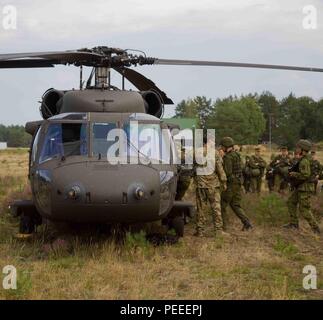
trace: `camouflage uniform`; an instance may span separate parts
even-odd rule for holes
[[[272,192],[274,191],[274,177],[273,168],[271,168],[270,164],[269,164],[266,169],[266,174],[265,178],[266,178],[269,191]],[[274,160],[275,156],[273,153],[271,156],[271,163]]]
[[[248,229],[251,225],[249,220],[241,206],[242,192],[242,163],[241,159],[240,154],[233,150],[226,153],[223,158],[224,168],[225,172],[227,176],[227,189],[222,192],[221,199],[222,216],[224,224],[226,227],[227,217],[227,206],[229,205],[241,221],[243,223],[244,227]]]
[[[177,184],[177,190],[175,198],[176,202],[182,200],[184,196],[190,185],[192,179],[192,175],[188,174],[188,169],[186,164],[185,163],[185,148],[181,148],[181,164],[179,170],[179,178]],[[193,156],[190,153],[189,156]],[[185,170],[182,169],[185,168]]]
[[[223,224],[221,212],[221,188],[225,185],[227,180],[223,167],[223,163],[222,159],[217,151],[215,151],[215,159],[212,159],[212,155],[208,153],[208,161],[212,161],[214,168],[214,172],[211,174],[200,175],[196,174],[194,175],[194,179],[196,186],[196,200],[197,204],[196,225],[196,235],[203,235],[205,228],[207,217],[205,208],[203,208],[205,204],[209,204],[211,208],[212,213],[212,217],[214,225],[214,229],[215,233],[219,230],[223,230]],[[195,169],[199,168],[203,170],[204,166],[195,163]],[[204,152],[206,149],[204,146]]]
[[[250,167],[251,177],[250,179],[251,183],[251,191],[254,193],[260,193],[261,191],[262,179],[264,175],[266,164],[265,160],[260,156],[256,155],[252,155],[250,158],[248,165]]]
[[[250,158],[249,156],[246,156],[245,165],[243,172],[243,186],[245,190],[246,193],[248,193],[250,192],[251,184],[251,176],[249,164]]]
[[[319,179],[321,179],[322,173],[322,166],[318,160],[313,160],[312,158],[311,162],[312,178],[313,176],[314,189],[313,193],[316,194],[317,192],[317,188]]]
[[[318,233],[320,232],[319,227],[311,211],[311,204],[310,199],[312,194],[314,190],[314,185],[311,178],[312,177],[311,166],[311,158],[308,154],[304,154],[301,158],[294,171],[290,173],[291,178],[294,183],[294,190],[290,196],[287,203],[290,215],[291,223],[286,226],[291,227],[298,228],[298,223],[297,208],[298,206],[300,214],[307,220],[313,231]],[[305,140],[300,140],[299,145],[305,148],[310,148],[310,143]]]
[[[274,191],[281,192],[285,191],[288,187],[288,180],[287,182],[288,170],[291,165],[292,165],[291,160],[289,156],[277,155],[274,159],[270,164],[269,166],[269,170],[272,170],[274,178]]]

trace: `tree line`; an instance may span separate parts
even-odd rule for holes
[[[175,117],[179,117],[198,118],[199,128],[210,128],[215,129],[218,137],[229,136],[233,136],[237,144],[253,144],[269,142],[271,136],[271,142],[280,145],[286,145],[291,148],[295,146],[295,142],[300,139],[307,139],[313,142],[323,141],[323,99],[316,101],[309,97],[305,96],[297,98],[293,93],[282,99],[277,99],[271,92],[264,92],[261,94],[252,94],[239,96],[231,96],[213,101],[203,96],[198,96],[192,99],[183,100],[175,107]]]
[[[0,142],[7,142],[7,146],[10,147],[29,147],[31,142],[31,136],[25,132],[25,130],[24,126],[16,125],[5,126],[0,124]]]

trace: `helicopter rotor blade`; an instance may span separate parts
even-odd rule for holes
[[[309,72],[323,72],[323,68],[303,67],[294,66],[280,65],[263,64],[243,63],[230,62],[214,61],[209,61],[187,60],[161,59],[156,59],[153,64],[158,65],[162,65],[185,66],[211,66],[228,67],[251,68],[269,69],[284,70],[306,71]]]
[[[136,71],[132,69],[127,68],[123,67],[123,68],[114,67],[114,69],[122,75],[138,89],[141,91],[147,91],[151,90],[157,92],[160,96],[162,100],[163,104],[174,104],[172,100],[166,95],[166,93],[159,89],[154,82],[144,76]]]
[[[81,51],[68,51],[46,52],[17,53],[9,54],[0,54],[0,68],[21,68],[52,67],[56,64],[69,64],[90,66],[95,65],[102,60],[103,56],[97,53],[84,51],[80,50]]]
[[[7,60],[1,61],[0,59],[0,68],[9,68],[7,69],[16,68],[39,68],[54,67],[54,64],[46,60],[45,60],[25,59],[23,60]]]

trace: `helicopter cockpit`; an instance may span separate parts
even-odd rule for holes
[[[101,114],[72,114],[62,114],[49,118],[38,131],[35,137],[32,150],[31,160],[31,164],[40,164],[53,160],[63,161],[72,156],[78,156],[94,158],[98,160],[110,160],[111,155],[114,159],[116,152],[119,156],[119,160],[125,163],[134,163],[133,158],[139,158],[140,163],[167,164],[173,164],[175,155],[174,150],[174,145],[169,131],[160,120],[152,116],[145,114],[134,114],[122,119],[107,117],[103,118]],[[118,142],[118,148],[113,146]]]

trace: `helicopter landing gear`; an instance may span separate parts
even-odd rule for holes
[[[24,239],[30,238],[36,231],[37,226],[42,224],[42,219],[32,201],[28,200],[17,200],[12,203],[9,207],[11,214],[15,217],[20,217],[19,232],[17,235],[17,238]]]
[[[183,201],[176,201],[175,200],[174,205],[167,218],[166,219],[165,223],[169,228],[174,230],[177,236],[182,237],[184,236],[184,227],[187,222],[194,216],[194,207],[192,203],[191,202]]]
[[[184,236],[184,227],[185,225],[184,216],[175,216],[174,218],[170,219],[169,224],[170,229],[174,229],[175,232],[177,236],[182,237]]]

